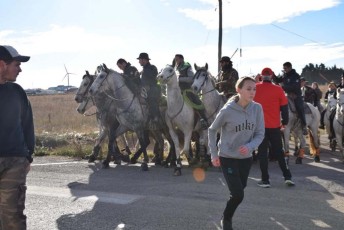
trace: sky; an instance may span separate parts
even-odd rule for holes
[[[0,14],[3,20],[0,24],[0,45],[12,45],[20,54],[31,56],[30,61],[21,65],[22,71],[16,81],[24,88],[45,88],[68,84],[65,65],[69,73],[69,85],[78,87],[86,70],[93,73],[98,65],[104,63],[115,71],[120,71],[116,65],[118,58],[123,58],[142,71],[137,59],[140,52],[148,52],[152,64],[160,70],[172,61],[175,54],[182,54],[188,63],[203,66],[207,63],[213,76],[218,74],[219,0],[48,0],[0,0]],[[283,62],[290,61],[299,74],[308,63],[323,64],[328,67],[344,68],[344,0],[230,0],[223,0],[223,14],[222,56],[229,56],[233,62],[233,67],[238,70],[240,76],[256,75],[265,67],[270,67],[277,74],[281,73]]]

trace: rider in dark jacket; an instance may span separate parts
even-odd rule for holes
[[[143,68],[143,69],[141,73],[141,81],[142,87],[146,88],[147,94],[147,100],[149,107],[149,121],[151,125],[151,127],[159,127],[162,123],[162,119],[160,113],[159,107],[159,103],[161,98],[161,89],[159,85],[157,83],[157,78],[158,72],[156,66],[150,64],[149,59],[150,61],[150,59],[147,53],[140,53],[139,57],[136,59],[138,59],[140,64]]]
[[[141,84],[140,75],[136,67],[132,66],[131,65],[130,63],[125,60],[121,58],[117,61],[117,65],[123,72],[123,74],[125,82],[128,87],[135,95],[139,95],[140,93],[140,86]]]
[[[284,74],[281,78],[276,78],[277,83],[283,83],[282,87],[287,94],[289,98],[293,100],[299,117],[301,121],[302,129],[304,135],[307,135],[308,133],[307,129],[306,124],[305,114],[303,104],[304,102],[302,96],[300,79],[300,75],[292,68],[292,64],[290,62],[286,62],[283,64]]]

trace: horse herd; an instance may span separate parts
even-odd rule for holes
[[[123,161],[135,164],[142,153],[144,158],[141,164],[142,171],[148,171],[148,159],[147,148],[150,143],[150,136],[154,141],[154,161],[156,165],[162,165],[174,167],[174,175],[181,175],[182,164],[180,156],[185,155],[189,164],[201,163],[201,167],[207,167],[211,165],[209,156],[207,152],[208,140],[207,130],[203,130],[191,105],[185,102],[178,83],[178,78],[173,66],[167,65],[158,74],[157,79],[160,83],[166,85],[166,96],[163,96],[159,107],[163,118],[162,126],[152,130],[147,127],[148,113],[144,90],[141,95],[137,96],[126,86],[124,76],[116,71],[109,69],[104,64],[97,67],[94,75],[87,71],[74,98],[79,105],[77,111],[82,114],[94,105],[97,109],[97,116],[100,132],[88,161],[93,162],[97,159],[102,141],[108,136],[108,154],[103,163],[104,168],[109,167],[109,163],[113,159],[115,164],[119,164]],[[191,89],[196,93],[200,95],[205,106],[208,122],[212,123],[219,111],[226,102],[226,98],[215,89],[215,79],[208,70],[208,65],[199,68],[195,63],[194,67],[196,71]],[[290,135],[294,135],[295,146],[299,146],[297,154],[296,163],[301,164],[306,145],[306,141],[302,133],[300,122],[291,103],[289,107],[289,122],[283,131],[284,135],[284,146],[286,155],[289,155],[289,145]],[[310,151],[316,162],[320,162],[320,143],[318,130],[320,119],[320,114],[317,108],[309,103],[305,103],[306,118],[310,140]],[[337,109],[336,116],[333,122],[336,138],[340,151],[344,157],[343,149],[344,99],[344,91],[338,90],[338,99],[330,98],[327,107],[324,121],[327,128],[329,127],[329,112],[334,105]],[[129,131],[135,132],[139,143],[139,149],[130,158],[130,151],[127,147],[127,155],[122,155],[115,140]],[[191,142],[196,139],[198,154],[193,154],[191,150]],[[168,155],[164,160],[164,150],[165,138],[169,147]]]

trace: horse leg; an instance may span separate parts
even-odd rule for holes
[[[179,141],[178,136],[175,131],[172,127],[171,123],[169,126],[169,132],[172,139],[175,147],[176,163],[174,170],[174,175],[176,176],[180,176],[181,174],[181,169],[182,163],[181,165],[180,150]]]
[[[297,158],[296,159],[295,163],[298,164],[302,164],[302,159],[304,158],[306,143],[305,138],[301,132],[302,132],[301,129],[297,131],[297,134],[299,138],[300,142],[300,147]]]
[[[154,147],[155,161],[155,165],[160,165],[162,164],[164,149],[164,140],[159,130],[157,131],[159,132],[154,132],[154,137],[155,143]]]
[[[107,132],[103,129],[102,129],[97,139],[96,140],[95,144],[92,151],[91,155],[87,156],[88,160],[89,164],[90,163],[94,162],[97,158],[99,154],[101,148],[101,144],[104,140],[107,134]]]
[[[137,159],[140,157],[143,152],[144,149],[150,144],[149,135],[148,131],[137,131],[136,132],[138,139],[138,145],[140,145],[140,146],[132,157],[131,156],[130,162],[131,164],[135,164],[137,163]],[[142,144],[143,142],[145,145],[144,147]],[[143,132],[143,134],[141,133]]]

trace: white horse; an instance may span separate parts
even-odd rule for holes
[[[176,148],[177,166],[174,173],[177,176],[181,175],[181,154],[185,154],[187,157],[190,164],[191,160],[189,154],[190,143],[193,130],[194,131],[198,131],[200,138],[200,145],[207,146],[207,130],[201,130],[201,126],[199,120],[195,125],[195,114],[194,110],[191,105],[187,104],[185,102],[180,89],[176,73],[173,66],[167,65],[158,75],[158,79],[161,84],[166,84],[167,88],[167,111],[165,116],[166,122],[169,128],[170,133]],[[181,152],[180,150],[179,139],[178,140],[177,129],[181,131],[184,135],[184,146]]]
[[[146,149],[149,144],[149,137],[148,135],[149,131],[147,127],[148,113],[147,106],[140,103],[140,99],[126,86],[124,76],[117,72],[108,68],[103,64],[102,66],[98,67],[96,77],[89,90],[92,95],[105,94],[112,104],[116,109],[113,113],[120,125],[127,128],[127,130],[131,130],[135,132],[140,144],[140,148],[129,161],[134,164],[143,152],[144,156],[141,166],[144,171],[148,171],[148,165],[149,160]],[[158,130],[150,130],[151,134],[158,145],[159,152],[156,156],[156,164],[158,160],[160,163],[163,157],[164,143],[163,134],[169,142],[170,148],[169,157],[173,157],[175,155],[174,150],[174,145],[172,139],[169,134],[167,124],[163,124]],[[116,133],[119,135],[122,133]]]
[[[107,159],[103,161],[103,165],[105,168],[109,167],[109,164],[111,156],[114,156],[116,164],[121,164],[121,159],[128,162],[129,161],[128,156],[124,157],[121,154],[116,141],[116,137],[120,135],[115,132],[116,129],[119,132],[124,132],[128,129],[124,127],[118,128],[119,124],[114,115],[112,114],[116,109],[112,103],[108,99],[105,95],[99,94],[94,96],[90,96],[89,89],[96,77],[95,75],[90,75],[88,71],[86,72],[76,94],[75,98],[76,102],[80,103],[78,108],[78,112],[85,112],[88,107],[95,105],[97,108],[97,113],[96,113],[100,131],[90,156],[88,156],[90,162],[94,162],[98,155],[102,144],[106,137],[108,137],[108,155]],[[126,147],[127,154],[130,155],[130,149]],[[127,147],[127,143],[125,140],[126,145]]]
[[[333,95],[329,95],[324,116],[324,123],[327,134],[330,141],[330,146],[333,152],[334,150],[335,152],[336,144],[336,140],[335,136],[332,135],[331,130],[331,121],[330,116],[333,110],[336,109],[337,102],[337,98],[336,100]],[[332,124],[333,126],[333,123]]]
[[[339,149],[344,161],[344,150],[343,146],[344,126],[344,89],[338,88],[337,91],[337,101],[336,114],[333,123],[334,130],[336,137],[337,142]]]
[[[294,138],[297,138],[300,142],[301,147],[300,148],[296,160],[296,164],[302,164],[302,160],[304,157],[305,149],[306,145],[306,141],[302,133],[301,122],[295,110],[295,107],[290,98],[288,98],[289,104],[289,120],[288,124],[283,131],[284,137],[284,141],[285,155],[289,156],[289,140],[291,132],[295,133],[294,134]],[[320,122],[320,112],[316,107],[309,103],[304,103],[307,105],[305,112],[306,124],[309,130],[310,150],[310,154],[313,155],[315,162],[320,162],[320,138],[318,133],[318,129]],[[307,111],[307,107],[309,108],[309,114]]]
[[[206,113],[208,122],[210,124],[214,121],[216,116],[221,109],[224,105],[228,99],[224,96],[226,95],[221,94],[216,90],[215,85],[215,80],[208,70],[208,64],[205,65],[205,67],[200,67],[195,64],[194,63],[194,67],[196,71],[193,83],[191,87],[195,93],[200,94],[203,103],[206,109]]]

